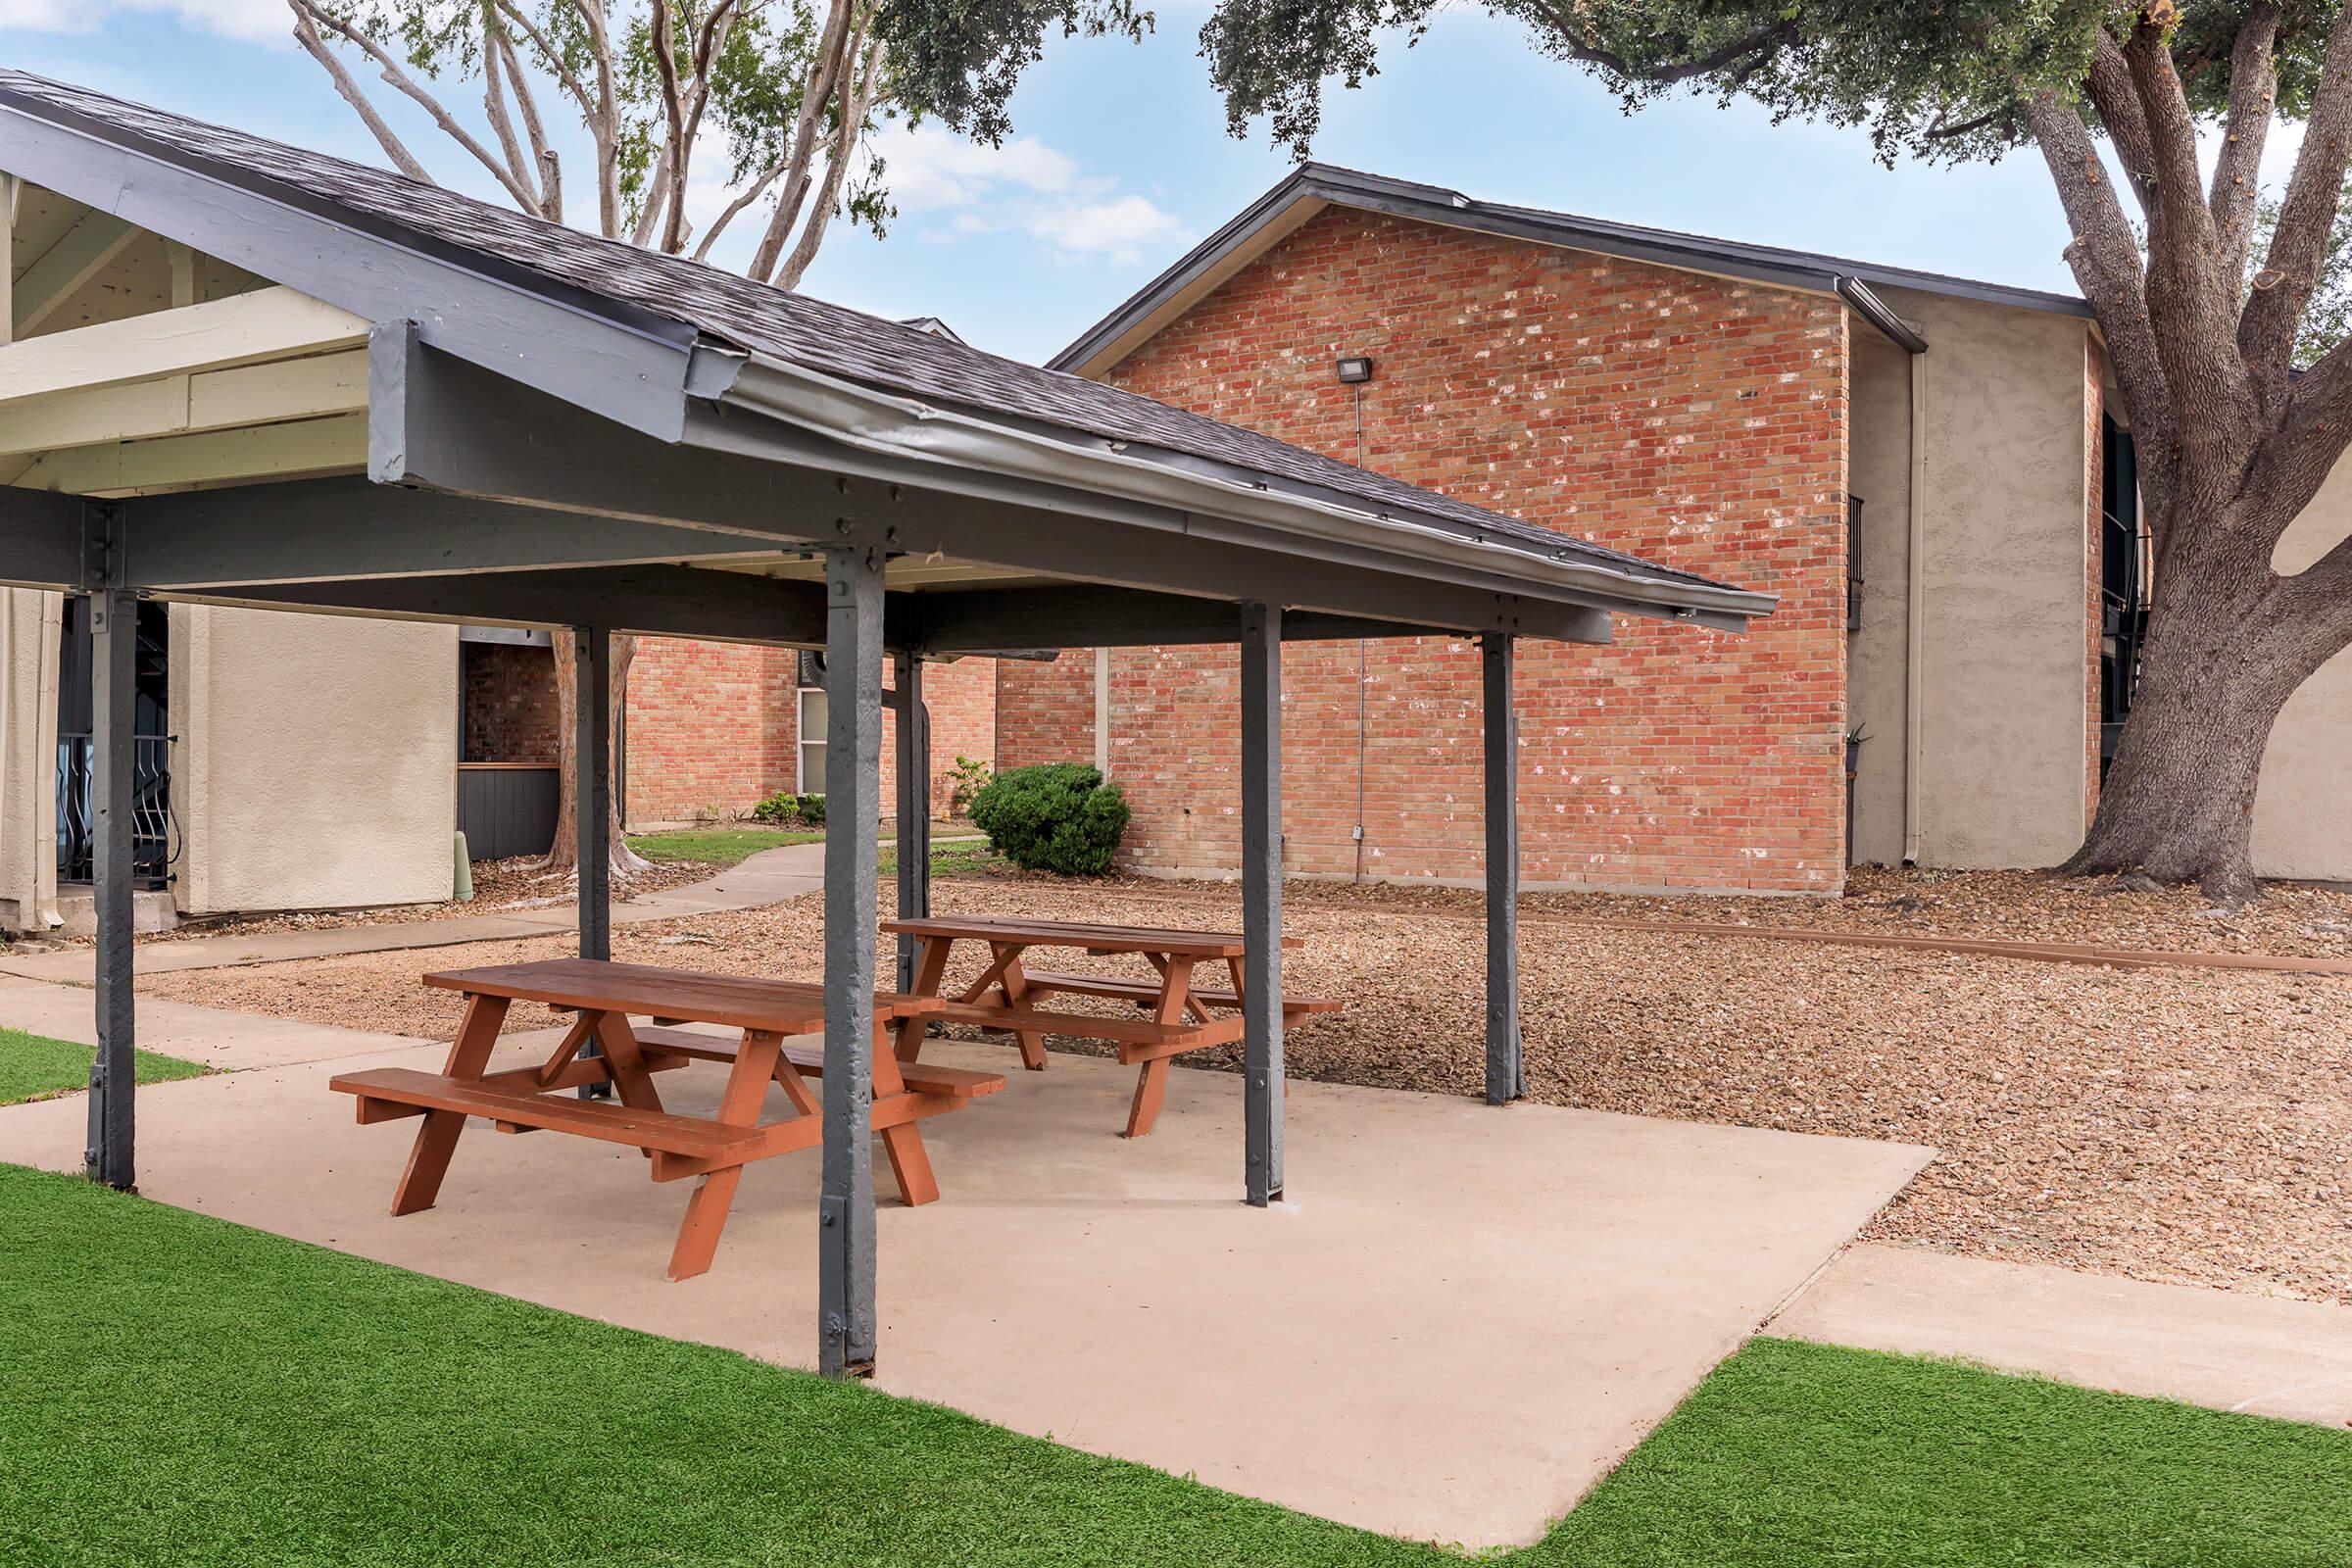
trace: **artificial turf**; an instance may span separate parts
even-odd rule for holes
[[[47,1175],[0,1165],[0,1315],[12,1350],[0,1358],[0,1562],[53,1564],[400,1564],[1155,1565],[1383,1568],[1461,1560],[1004,1431],[953,1412],[528,1305]],[[1502,1559],[1521,1568],[1718,1565],[2329,1565],[2352,1561],[2352,1438],[2328,1431],[2100,1395],[1938,1363],[1761,1340],[1734,1357],[1543,1544]]]
[[[0,1027],[0,1106],[38,1100],[87,1087],[95,1048],[36,1035],[13,1028]],[[136,1050],[136,1080],[142,1084],[201,1075],[211,1071],[205,1064]]]

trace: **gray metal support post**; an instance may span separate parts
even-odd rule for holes
[[[819,1371],[831,1378],[871,1375],[876,1349],[876,1236],[870,1125],[877,910],[883,579],[880,552],[851,545],[827,551],[827,684],[824,963],[825,1071],[823,1081],[818,1279]]]
[[[893,658],[894,685],[898,699],[895,716],[897,867],[897,911],[901,918],[918,918],[930,914],[930,723],[923,696],[922,661],[911,652],[899,652]],[[901,993],[912,989],[919,941],[903,934],[898,939],[896,987]]]
[[[1245,1037],[1246,1195],[1249,1203],[1260,1207],[1283,1197],[1283,1024],[1281,960],[1282,914],[1281,711],[1281,607],[1249,603],[1243,607],[1241,663],[1242,736],[1242,876],[1247,951],[1244,996]]]
[[[573,639],[575,710],[575,819],[578,953],[581,957],[609,960],[611,954],[610,842],[611,799],[611,637],[605,627],[575,626]],[[609,1099],[612,1091],[609,1082],[582,1085],[577,1094],[582,1099]],[[601,1055],[601,1048],[593,1040],[582,1047],[582,1056]]]
[[[96,933],[95,1001],[98,1043],[90,1077],[85,1170],[90,1179],[126,1191],[135,1186],[134,1134],[133,843],[137,599],[113,585],[120,581],[120,512],[104,509],[92,512],[89,528],[94,754],[92,818]]]
[[[1490,1103],[1501,1104],[1525,1096],[1519,1006],[1519,972],[1516,917],[1519,876],[1519,840],[1517,803],[1518,727],[1513,697],[1514,639],[1506,634],[1489,634],[1482,639],[1485,774],[1487,975],[1486,979],[1487,1097]]]

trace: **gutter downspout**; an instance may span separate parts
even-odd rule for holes
[[[1925,524],[1928,483],[1926,422],[1928,400],[1926,354],[1916,352],[1907,356],[1910,402],[1909,444],[1909,478],[1907,487],[1906,664],[1905,731],[1902,859],[1905,865],[1918,864],[1922,840],[1921,782],[1923,771],[1923,668],[1925,591]]]
[[[1106,645],[1094,649],[1094,760],[1099,776],[1109,778],[1110,650]]]

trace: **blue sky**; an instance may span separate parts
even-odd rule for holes
[[[1327,161],[1454,187],[1476,196],[2071,292],[2062,217],[2038,159],[2030,154],[1991,168],[1880,167],[1862,134],[1804,124],[1772,125],[1756,111],[1684,99],[1627,118],[1589,75],[1537,56],[1518,28],[1467,10],[1445,14],[1417,49],[1395,48],[1363,90],[1333,92],[1314,155]],[[1247,142],[1230,137],[1194,40],[1205,9],[1196,0],[1160,5],[1158,33],[1146,44],[1057,39],[1014,100],[1015,135],[1004,149],[975,148],[932,127],[883,134],[902,212],[885,240],[836,227],[805,287],[842,304],[892,316],[940,315],[976,345],[1032,360],[1051,355],[1283,174],[1289,165],[1260,132]],[[381,156],[317,67],[286,38],[281,0],[0,0],[0,62],[372,163]],[[411,146],[449,182],[490,196],[487,183],[402,104],[394,112]],[[573,191],[587,189],[583,158],[566,164]]]

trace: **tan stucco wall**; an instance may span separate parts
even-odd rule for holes
[[[1861,625],[1848,637],[1848,729],[1868,732],[1857,759],[1853,828],[1854,859],[1859,863],[1897,864],[1902,858],[1909,572],[1910,404],[1908,354],[1877,333],[1857,331],[1854,337],[1849,458],[1852,493],[1861,499]]]
[[[1992,867],[2050,865],[2080,844],[2091,766],[2085,742],[2085,589],[2089,545],[2084,513],[2086,323],[2080,318],[1890,289],[1887,302],[1928,337],[1922,641],[1920,859],[1923,864]],[[1902,679],[1902,656],[1873,649],[1864,685],[1873,694]],[[1876,772],[1870,826],[1873,858],[1886,847],[1884,756],[1866,761]],[[1897,564],[1890,580],[1873,573],[1876,605],[1904,592]],[[1882,512],[1880,535],[1900,526]]]
[[[2352,652],[2329,662],[2289,700],[2278,722],[2264,761],[2254,822],[2253,855],[2258,875],[2352,881]],[[2287,531],[2274,557],[2274,568],[2285,573],[2303,570],[2352,531],[2352,462],[2339,461],[2316,500]]]
[[[56,660],[63,595],[33,589],[0,588],[0,931],[45,928],[53,911],[55,891],[55,808]]]
[[[171,693],[174,782],[186,842],[179,868],[178,905],[183,912],[345,906],[446,899],[452,893],[457,738],[457,632],[451,626],[176,605],[172,610]]]

